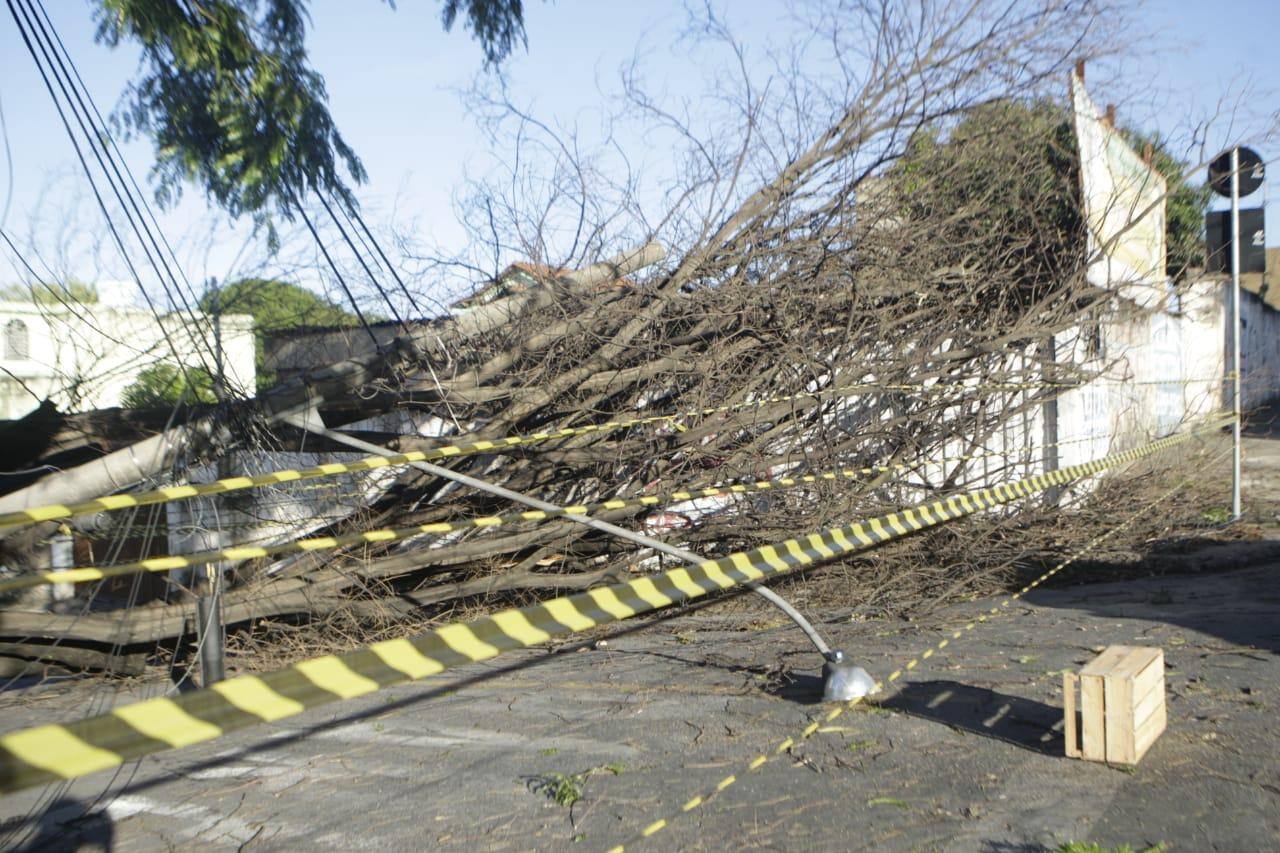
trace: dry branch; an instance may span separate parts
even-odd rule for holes
[[[902,464],[911,470],[858,483],[756,496],[700,513],[695,525],[663,534],[709,556],[809,531],[1038,467],[1021,442],[996,441],[1007,431],[1031,429],[1051,391],[979,390],[1005,384],[1086,378],[1087,371],[1059,364],[1046,375],[1044,341],[1079,327],[1083,313],[1108,297],[1085,284],[1084,240],[1069,229],[1047,241],[1041,223],[990,218],[1005,200],[980,191],[952,210],[929,205],[973,165],[962,156],[931,172],[894,170],[917,134],[940,132],[975,110],[1037,96],[1093,43],[1109,12],[1084,1],[1000,5],[976,0],[915,15],[859,4],[822,20],[831,44],[848,54],[847,75],[821,92],[805,92],[805,78],[788,79],[772,119],[754,94],[715,140],[698,140],[674,208],[639,249],[571,273],[549,263],[537,285],[449,320],[421,323],[373,359],[347,361],[313,373],[244,407],[253,427],[239,432],[272,447],[295,446],[298,439],[272,423],[272,415],[319,402],[331,426],[399,408],[456,420],[468,436],[487,438],[805,394],[815,395],[656,427],[580,436],[453,461],[456,469],[563,504],[801,471]],[[487,594],[579,588],[646,567],[627,545],[563,521],[482,532],[441,542],[425,537],[396,545],[299,558],[272,574],[241,565],[225,605],[229,624],[272,616],[323,620],[337,614],[429,614]],[[968,560],[993,574],[1041,545],[1031,526],[1005,514],[968,523],[971,534],[931,532],[844,567],[874,598],[895,575],[917,576],[916,591],[934,597],[962,594],[980,585],[958,566]],[[180,634],[190,622],[189,605],[157,604],[73,617],[3,611],[0,635],[138,645]],[[374,523],[398,526],[509,509],[493,499],[407,470],[381,500],[333,526],[336,534]],[[519,176],[483,202],[503,215],[530,258],[544,259],[556,210],[523,205]],[[104,491],[103,459],[0,499],[0,509],[46,499],[71,500]],[[602,211],[584,233],[607,234],[614,218],[583,182],[550,194],[575,199],[575,212]],[[994,443],[1013,457],[991,469],[968,463],[924,468],[921,462],[973,453]],[[1040,151],[993,145],[969,156],[999,156],[1008,171],[1030,170]],[[1068,171],[1020,204],[1049,206],[1077,179]],[[930,384],[928,394],[893,390],[841,395],[834,390],[860,383],[886,388]],[[815,127],[813,110],[787,114],[786,103],[829,103],[827,122]],[[214,438],[203,457],[230,445],[212,422],[183,426]],[[637,526],[662,520],[659,514],[626,510],[605,516]],[[163,473],[158,464],[112,478],[110,488]],[[670,118],[632,90],[639,113],[659,122]],[[669,266],[640,275],[662,259],[659,237],[673,250]],[[405,436],[392,444],[400,450],[428,446],[427,439]],[[581,176],[588,171],[561,161],[549,173]]]

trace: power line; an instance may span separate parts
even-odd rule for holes
[[[355,245],[323,194],[317,190],[316,195],[322,205],[328,213],[342,237],[355,256],[358,262],[391,311],[393,317],[405,333],[409,331],[391,299],[366,262],[362,253]]]
[[[30,6],[23,6],[22,0],[5,0],[23,39],[66,130],[115,241],[151,312],[159,319],[160,312],[144,286],[123,239],[116,227],[61,103],[50,80],[51,73],[82,133],[90,146],[90,150],[139,243],[148,262],[155,272],[173,305],[173,296],[161,267],[168,268],[162,257],[158,263],[148,246],[142,232],[149,231],[144,220],[140,223],[134,220],[134,213],[141,219],[141,215],[111,157],[111,153],[102,142],[96,129],[89,127],[93,122],[83,101],[69,84],[69,76],[65,67],[51,49],[52,42]],[[160,322],[161,332],[168,344],[175,362],[185,378],[187,369],[169,330]],[[209,366],[201,352],[196,352],[205,370],[209,372]],[[55,65],[62,71],[59,75]]]
[[[354,219],[368,239],[383,265],[393,277],[416,313],[421,317],[423,313],[421,308],[404,281],[361,216],[357,207],[353,205],[340,205],[349,217]]]
[[[148,306],[155,316],[160,316],[155,303],[142,285],[142,281],[123,239],[116,226],[65,112],[24,24],[25,9],[21,18],[13,0],[5,0],[28,51],[35,63],[74,149],[76,155],[88,179],[91,189],[124,262],[137,283]],[[162,327],[162,331],[176,361],[177,349],[168,331]],[[84,132],[84,125],[77,114],[77,121]],[[65,87],[59,79],[59,86],[65,92]],[[41,51],[45,52],[42,44]],[[100,155],[98,159],[101,166]]]
[[[420,321],[425,321],[426,317],[419,304],[359,212],[358,207],[353,203],[345,203],[340,199],[334,199],[358,237],[363,230],[362,245],[371,246],[383,265],[393,277]],[[461,424],[451,404],[433,365],[424,358],[423,363],[441,396],[443,404],[451,419],[461,431]],[[401,326],[407,335],[411,332],[401,320]],[[352,222],[359,224],[359,230]],[[443,343],[439,344],[443,350]],[[383,293],[384,300],[387,294]]]
[[[99,138],[107,140],[116,154],[111,162],[118,162],[128,180],[134,194],[141,202],[142,210],[146,213],[152,227],[147,229],[154,245],[157,236],[181,277],[192,299],[199,301],[191,282],[159,224],[152,208],[127,163],[96,104],[75,63],[52,22],[42,0],[34,0],[49,28],[50,32],[87,102],[96,120],[95,130],[100,134]],[[179,283],[166,261],[165,265],[188,311],[193,309],[183,293]],[[157,252],[163,260],[164,256],[157,246]]]
[[[48,281],[37,272],[5,230],[0,227],[0,237],[33,281],[44,287],[50,296],[77,319],[109,341],[119,346],[130,346],[125,341],[103,328],[92,314],[84,310],[84,306],[68,294],[64,294],[63,289],[55,283]],[[57,278],[42,257],[41,262],[50,274],[49,279]]]
[[[313,223],[302,205],[295,198],[291,198],[293,206],[297,210],[344,292],[362,326],[369,336],[376,352],[381,350],[381,344],[370,326],[352,292],[340,270],[334,261]]]

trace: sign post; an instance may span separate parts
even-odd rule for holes
[[[1239,520],[1242,515],[1241,488],[1242,439],[1241,432],[1241,385],[1240,259],[1239,184],[1240,149],[1237,145],[1231,149],[1230,162],[1231,224],[1232,244],[1231,248],[1232,296],[1233,382],[1234,386],[1233,401],[1234,418],[1233,425],[1232,520]]]
[[[1242,515],[1241,484],[1242,344],[1240,275],[1242,271],[1240,197],[1254,192],[1264,183],[1265,165],[1258,153],[1247,147],[1235,146],[1214,159],[1209,168],[1209,182],[1214,192],[1230,198],[1230,268],[1232,284],[1232,364],[1231,381],[1234,414],[1233,445],[1232,519],[1237,521]],[[1223,239],[1221,214],[1210,213],[1206,220],[1210,249],[1210,268],[1222,269],[1220,250]],[[1249,268],[1265,269],[1265,255],[1250,251]],[[1247,210],[1256,220],[1260,236],[1263,209]]]

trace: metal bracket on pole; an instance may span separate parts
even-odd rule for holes
[[[825,660],[824,673],[829,686],[838,674],[842,683],[849,681],[848,674],[851,668],[862,674],[868,684],[874,684],[864,670],[846,663],[842,651],[832,651],[813,625],[791,605],[775,592],[755,582],[747,582],[748,587],[787,615],[806,635]],[[692,552],[593,517],[570,512],[561,516],[594,529],[674,557],[695,566],[706,561]],[[560,507],[533,497],[427,462],[411,462],[411,466],[430,474],[544,511],[560,512]],[[304,430],[376,455],[391,456],[396,454],[389,449],[325,427],[317,411],[312,409],[304,413],[286,416],[282,419]],[[855,695],[867,695],[869,688]],[[855,698],[851,696],[844,697],[845,690],[838,698]],[[853,682],[861,683],[856,677]]]

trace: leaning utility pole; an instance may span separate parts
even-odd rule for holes
[[[201,684],[206,687],[225,679],[225,628],[222,617],[221,592],[224,563],[218,562],[204,566],[204,578],[193,577],[192,581],[197,590],[197,642],[199,650]],[[225,378],[225,358],[221,324],[222,317],[220,292],[216,282],[210,278],[207,288],[209,295],[213,326],[215,350],[215,374],[213,378],[213,389],[219,414],[225,416],[228,399]],[[217,460],[217,471],[219,479],[232,475],[229,453],[222,453]],[[218,548],[226,545],[220,529],[216,534]],[[201,322],[202,318],[192,318],[196,322]]]

